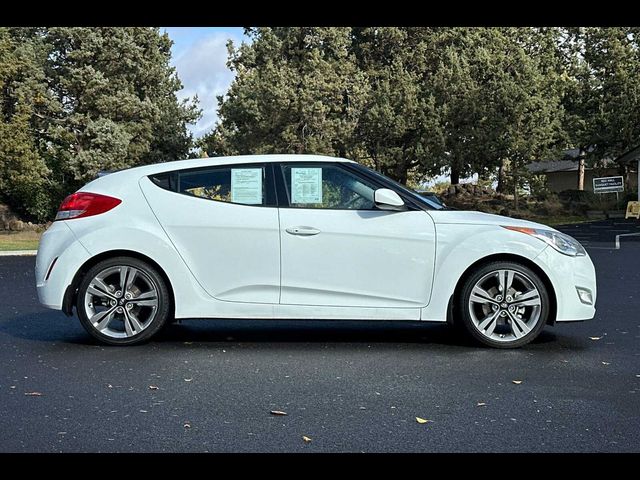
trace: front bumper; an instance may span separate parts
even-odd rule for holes
[[[571,257],[560,253],[548,245],[534,260],[549,277],[555,292],[557,304],[556,322],[587,320],[594,318],[596,310],[595,306],[597,294],[595,268],[589,256]],[[583,303],[580,298],[578,289],[591,292],[592,304]]]
[[[37,254],[35,271],[37,295],[41,304],[52,309],[61,310],[66,289],[71,284],[76,273],[85,262],[90,258],[90,254],[79,241],[65,222],[54,222],[44,233],[40,241]]]

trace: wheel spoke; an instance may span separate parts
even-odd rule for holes
[[[96,285],[90,285],[87,289],[87,293],[100,297],[109,299],[114,300],[117,298],[107,291],[103,291],[102,289],[98,289]],[[100,281],[100,285],[104,285],[104,283]],[[93,282],[97,283],[95,278]]]
[[[523,320],[514,315],[510,312],[508,312],[509,317],[511,321],[511,328],[513,333],[516,338],[521,338],[529,333],[531,329]]]
[[[132,285],[135,280],[137,275],[138,275],[138,270],[132,267],[128,267],[129,270],[127,278],[125,284],[123,284],[123,292],[127,292],[130,291]]]
[[[488,292],[482,288],[480,286],[476,285],[471,292],[470,301],[474,303],[489,304],[493,304],[498,305],[498,302],[494,300]]]
[[[125,309],[124,312],[124,321],[125,329],[127,336],[132,336],[139,333],[144,329],[143,325],[139,322],[138,318],[131,312],[130,312]]]
[[[151,289],[150,291],[144,292],[130,301],[135,305],[140,306],[157,306],[158,303],[156,291]]]
[[[131,267],[125,266],[121,266],[120,269],[120,289],[123,293],[124,294],[126,283],[127,285],[127,278],[129,274],[130,268]]]
[[[536,306],[542,304],[537,289],[533,289],[515,298],[512,304],[518,306]]]
[[[99,312],[92,316],[90,320],[93,325],[97,330],[102,331],[107,328],[110,322],[113,318],[114,312],[115,314],[116,307],[112,307],[112,308]]]
[[[488,336],[492,335],[495,328],[497,324],[497,320],[500,312],[496,311],[491,313],[480,322],[477,328],[486,335]]]
[[[515,272],[511,270],[500,270],[498,274],[499,276],[499,282],[501,289],[502,296],[506,296],[508,292],[512,285],[515,274]]]

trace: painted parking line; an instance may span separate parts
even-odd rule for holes
[[[32,256],[37,254],[37,250],[16,250],[12,251],[0,251],[0,256]]]
[[[640,232],[636,233],[632,233],[622,234],[616,235],[616,249],[620,249],[620,237],[640,236]]]

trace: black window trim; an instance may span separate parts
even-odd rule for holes
[[[273,162],[253,162],[255,163],[227,164],[202,166],[155,173],[148,175],[149,180],[157,187],[169,192],[188,197],[221,203],[247,207],[268,208],[278,208],[279,202],[279,198],[276,186],[275,173]],[[204,171],[220,169],[233,169],[236,168],[261,168],[264,172],[265,204],[248,204],[219,200],[197,196],[179,192],[179,177],[180,173],[196,173],[200,171]],[[161,175],[168,175],[171,180],[169,181],[174,183],[173,188],[166,188],[158,184],[153,178]]]
[[[362,165],[355,163],[345,163],[343,164],[351,171],[356,172],[376,183],[382,186],[380,188],[386,188],[394,191],[400,196],[407,205],[411,205],[413,209],[427,211],[436,209],[422,203],[419,203],[406,192],[400,189],[394,184],[385,180],[384,177],[379,177],[370,172],[368,168]],[[403,187],[408,190],[408,187]]]
[[[390,189],[399,194],[407,206],[407,210],[426,210],[427,208],[416,204],[416,202],[404,193],[395,188],[395,185],[383,183],[380,179],[372,175],[367,175],[365,170],[363,171],[357,168],[353,168],[353,164],[349,162],[331,161],[318,161],[312,162],[301,160],[299,161],[294,161],[274,162],[274,175],[276,179],[276,189],[279,208],[289,208],[303,210],[325,210],[348,211],[378,211],[393,212],[388,210],[383,210],[375,207],[371,209],[324,208],[317,208],[295,207],[290,205],[289,200],[289,196],[283,167],[294,165],[330,165],[344,170],[367,183],[373,184],[379,188],[385,188]],[[402,211],[395,211],[396,214]],[[278,164],[276,169],[275,163]]]

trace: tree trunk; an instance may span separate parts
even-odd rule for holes
[[[406,185],[407,181],[408,173],[407,168],[405,168],[401,165],[398,165],[394,170],[394,180],[395,180],[404,185]]]
[[[460,171],[458,167],[452,164],[451,169],[451,176],[450,174],[451,180],[451,185],[454,185],[459,184],[460,178]]]
[[[518,179],[517,174],[516,176],[514,172],[513,181],[514,179],[514,207],[517,212],[518,210],[518,184]]]
[[[578,173],[578,190],[582,191],[583,189],[584,191],[584,184],[585,164],[585,160],[582,154],[579,158]]]
[[[502,193],[504,190],[504,160],[500,160],[500,165],[498,171],[498,179],[496,191],[498,193]]]

